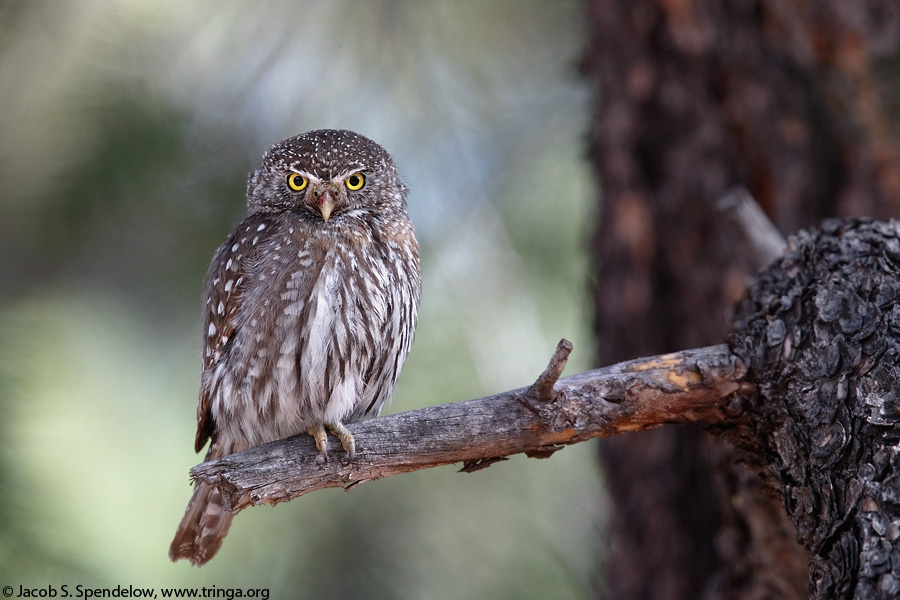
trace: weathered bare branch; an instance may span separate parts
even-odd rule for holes
[[[786,240],[767,216],[747,189],[742,186],[730,188],[719,201],[717,207],[735,231],[743,237],[743,241],[747,247],[758,268],[767,266],[781,255],[786,247]]]
[[[545,370],[538,378],[532,386],[531,390],[538,400],[548,402],[552,401],[555,397],[554,390],[555,385],[561,376],[573,347],[571,342],[563,338],[559,343],[554,354]]]
[[[311,437],[304,435],[288,438],[195,466],[190,472],[195,479],[219,485],[229,509],[236,511],[251,505],[279,503],[327,486],[350,488],[362,482],[426,468],[462,462],[464,471],[475,471],[516,453],[545,458],[567,444],[674,423],[696,422],[709,425],[737,418],[742,411],[740,398],[753,389],[744,380],[745,366],[723,345],[631,361],[557,380],[572,345],[563,339],[546,370],[532,386],[474,400],[424,408],[348,425],[357,440],[357,455],[352,464],[344,465],[339,448],[332,449],[332,461],[321,463]]]

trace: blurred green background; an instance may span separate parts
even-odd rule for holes
[[[583,157],[589,93],[576,72],[582,41],[580,2],[518,0],[269,2],[141,0],[24,1],[0,2],[0,436],[0,585],[173,586],[267,587],[273,598],[582,598],[591,596],[598,566],[604,498],[592,444],[579,444],[542,461],[518,457],[470,475],[445,467],[369,483],[351,491],[322,490],[281,506],[248,509],[239,515],[219,555],[203,569],[168,562],[166,550],[190,495],[187,470],[202,458],[192,452],[200,363],[202,278],[214,249],[244,214],[245,177],[272,143],[310,128],[349,128],[375,139],[392,153],[411,190],[410,209],[422,250],[423,292],[415,344],[388,413],[472,398],[527,385],[542,371],[560,336],[576,343],[567,374],[587,369],[590,358],[586,246],[594,192]]]

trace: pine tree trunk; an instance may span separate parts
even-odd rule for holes
[[[732,185],[745,185],[784,233],[836,216],[895,216],[900,214],[900,163],[896,137],[883,114],[871,56],[897,51],[900,17],[892,0],[858,2],[755,0],[586,0],[589,45],[583,63],[584,73],[597,86],[597,101],[590,133],[590,155],[602,188],[598,223],[592,248],[597,274],[594,292],[598,364],[723,342],[727,333],[727,311],[744,292],[747,277],[759,266],[722,226],[714,205]],[[784,511],[781,498],[761,494],[759,477],[736,465],[732,448],[695,429],[682,426],[604,440],[601,452],[614,505],[610,523],[604,596],[618,599],[807,598],[810,561]]]

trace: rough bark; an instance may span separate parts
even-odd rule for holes
[[[814,598],[900,598],[900,350],[900,222],[829,221],[819,230],[800,234],[790,239],[790,251],[757,280],[735,314],[736,331],[731,337],[731,346],[746,362],[759,393],[750,409],[754,416],[751,428],[738,427],[728,435],[765,474],[767,483],[782,494],[786,511],[796,525],[798,540],[810,551],[810,592]]]

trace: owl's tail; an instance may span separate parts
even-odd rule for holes
[[[213,558],[221,546],[229,530],[234,514],[225,508],[224,501],[216,486],[208,483],[196,483],[193,493],[169,549],[169,557],[174,562],[180,559],[187,559],[195,566],[201,566]],[[231,453],[233,449],[226,450],[213,443],[204,461],[212,460]]]

